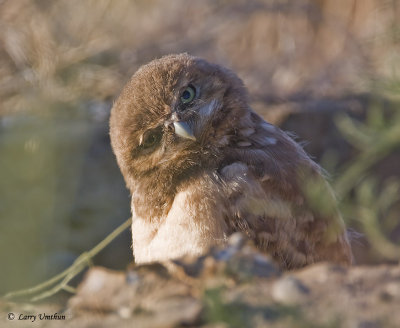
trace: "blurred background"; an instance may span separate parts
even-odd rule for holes
[[[122,87],[139,66],[165,54],[187,52],[231,68],[243,79],[249,90],[253,108],[269,121],[298,135],[298,140],[306,142],[305,148],[329,173],[347,225],[360,234],[353,244],[359,264],[398,263],[400,255],[400,1],[394,0],[229,0],[149,0],[84,0],[0,0],[0,293],[29,286],[49,278],[71,264],[82,252],[91,248],[129,217],[129,196],[110,147],[108,132],[109,112]],[[127,231],[92,261],[96,264],[122,269],[131,261],[130,232]]]

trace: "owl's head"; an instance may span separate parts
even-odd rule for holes
[[[234,122],[241,117],[240,112],[248,111],[246,91],[241,80],[231,71],[187,54],[167,56],[153,61],[139,69],[127,84],[113,107],[110,122],[110,132],[112,145],[122,172],[130,190],[141,179],[157,179],[161,183],[175,183],[192,175],[198,170],[211,167],[216,164],[220,148],[226,147],[226,135],[234,132]]]

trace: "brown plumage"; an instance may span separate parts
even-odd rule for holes
[[[246,91],[241,80],[232,71],[186,54],[168,56],[153,61],[139,69],[125,87],[112,110],[110,122],[111,142],[124,178],[131,193],[133,252],[137,263],[167,260],[187,254],[200,255],[212,245],[226,242],[228,236],[235,231],[242,231],[261,249],[272,256],[284,268],[293,268],[324,260],[345,264],[351,263],[352,256],[343,221],[336,207],[336,201],[317,164],[312,161],[299,145],[280,129],[266,122],[250,108]]]

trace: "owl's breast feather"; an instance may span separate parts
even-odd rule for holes
[[[168,214],[164,217],[152,218],[140,217],[136,215],[134,207],[132,207],[132,232],[133,250],[135,258],[135,262],[141,263],[178,258],[184,255],[190,255],[197,256],[206,252],[210,246],[220,243],[225,243],[227,236],[227,227],[224,218],[224,209],[218,196],[219,192],[218,187],[207,174],[189,185],[183,190],[177,193]]]

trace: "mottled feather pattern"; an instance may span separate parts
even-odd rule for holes
[[[132,194],[131,202],[133,219],[132,230],[133,250],[136,262],[164,261],[186,255],[200,255],[213,245],[225,243],[229,235],[236,231],[242,231],[263,251],[269,254],[285,269],[295,268],[319,261],[331,261],[343,264],[351,264],[352,256],[343,221],[336,207],[336,200],[319,167],[288,134],[266,122],[250,108],[246,90],[241,80],[232,72],[222,67],[186,54],[165,56],[140,68],[127,85],[114,105],[110,121],[110,130],[112,145],[124,178]],[[187,104],[182,95],[194,97]]]

